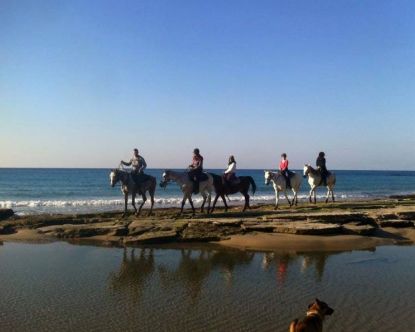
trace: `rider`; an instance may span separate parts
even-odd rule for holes
[[[320,152],[316,161],[316,165],[318,170],[319,170],[322,178],[322,182],[325,187],[327,184],[327,177],[329,172],[328,171],[326,167],[326,163],[325,154],[324,152]]]
[[[288,161],[286,153],[282,153],[281,156],[281,160],[279,166],[280,173],[283,175],[286,181],[286,187],[289,188],[290,188],[289,172],[288,169],[289,161]]]
[[[228,183],[229,184],[234,180],[236,179],[236,174],[235,176],[236,168],[236,163],[235,159],[233,155],[232,154],[229,158],[228,162],[228,166],[224,173],[222,177],[223,181],[224,184]]]
[[[193,156],[191,165],[189,165],[189,168],[188,173],[189,177],[193,183],[193,191],[196,195],[199,191],[199,179],[203,171],[203,158],[200,154],[199,148],[195,148],[193,152]]]
[[[125,165],[126,166],[132,166],[132,170],[131,175],[132,173],[133,178],[137,185],[141,182],[142,178],[142,175],[147,166],[145,159],[141,156],[140,157],[139,152],[137,148],[136,147],[133,151],[133,155],[129,162],[125,162],[121,160],[121,164]]]

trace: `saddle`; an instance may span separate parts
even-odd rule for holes
[[[324,172],[319,169],[320,177],[321,175],[321,180],[319,184],[320,187],[321,185],[326,186],[327,184],[327,180],[328,178],[331,174],[332,173],[328,171],[324,171]]]
[[[207,173],[203,172],[198,175],[196,175],[197,182],[198,181],[200,182],[208,180],[208,176]],[[189,178],[192,182],[193,180],[193,175],[192,177],[189,173]]]
[[[295,172],[293,172],[289,170],[287,172],[287,177],[280,171],[278,171],[280,175],[284,177],[286,181],[286,186],[287,188],[291,188],[291,180],[290,182],[291,177],[295,175]]]
[[[138,186],[142,183],[152,178],[150,177],[152,176],[142,173],[131,173],[133,179],[137,186]]]
[[[240,183],[241,181],[239,177],[235,176],[234,176],[228,181],[227,182],[231,185],[236,185]]]

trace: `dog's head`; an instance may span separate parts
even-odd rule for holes
[[[314,311],[318,312],[323,318],[325,315],[329,315],[333,314],[334,311],[335,310],[328,306],[328,304],[316,298],[315,301],[308,306],[308,311]]]

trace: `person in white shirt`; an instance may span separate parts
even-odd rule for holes
[[[136,147],[133,151],[133,155],[129,162],[121,161],[121,165],[122,164],[126,166],[132,166],[132,170],[131,173],[135,182],[138,186],[143,180],[144,178],[143,176],[145,168],[146,170],[147,165],[145,160],[141,155],[140,157],[139,152],[137,148]]]
[[[235,176],[236,170],[236,163],[235,159],[233,155],[232,154],[229,158],[228,165],[227,169],[224,171],[223,180],[225,184],[225,182],[230,183],[234,180],[236,179],[236,174]]]

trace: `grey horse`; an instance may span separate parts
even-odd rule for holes
[[[114,187],[117,182],[121,182],[121,191],[123,192],[124,196],[125,203],[123,217],[127,215],[127,209],[128,197],[130,193],[132,197],[132,206],[134,207],[135,213],[138,216],[140,213],[143,206],[147,200],[146,193],[148,191],[151,201],[151,207],[149,213],[150,216],[153,210],[154,202],[154,195],[156,187],[157,182],[155,177],[145,174],[146,178],[138,187],[136,183],[133,179],[129,171],[118,169],[112,169],[109,176],[111,186]],[[135,204],[135,198],[137,194],[141,194],[143,201],[137,210]]]
[[[168,182],[172,181],[176,182],[179,186],[183,193],[183,199],[181,205],[181,209],[180,214],[182,213],[186,200],[189,200],[194,216],[195,210],[192,199],[193,189],[193,182],[189,178],[188,172],[180,172],[169,170],[165,170],[162,175],[162,179],[160,183],[160,187],[166,187]],[[204,210],[204,205],[208,199],[208,212],[209,214],[211,203],[211,194],[214,188],[213,183],[213,177],[208,173],[203,173],[207,176],[207,180],[203,181],[200,181],[199,188],[201,194],[203,198],[203,202],[201,208],[201,212],[205,211]]]
[[[314,203],[316,203],[316,190],[318,186],[323,186],[322,182],[321,173],[310,165],[309,164],[305,164],[303,169],[304,177],[308,178],[308,182],[310,186],[309,201],[312,204],[312,196],[314,196]],[[331,194],[332,199],[333,203],[335,201],[333,189],[334,189],[336,182],[336,176],[334,172],[330,172],[326,180],[327,193],[325,202],[328,203],[330,195]]]

